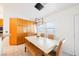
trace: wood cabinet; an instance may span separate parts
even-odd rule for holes
[[[3,26],[3,19],[0,19],[0,26]]]
[[[3,19],[0,19],[0,35],[2,35],[3,31]]]
[[[19,45],[25,43],[25,38],[24,37],[31,35],[33,35],[35,33],[35,29],[34,31],[35,27],[34,22],[29,20],[18,18],[10,18],[10,45]],[[31,28],[28,28],[29,27]]]

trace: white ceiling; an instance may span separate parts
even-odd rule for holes
[[[64,9],[69,8],[73,6],[79,5],[79,4],[73,3],[47,3],[44,8],[40,11],[38,11],[35,7],[34,9],[34,5],[37,3],[9,3],[7,4],[1,4],[4,8],[4,13],[6,11],[7,13],[7,11],[11,13],[11,12],[25,16],[28,18],[36,18],[44,16],[52,12],[53,13],[57,11],[60,11]]]

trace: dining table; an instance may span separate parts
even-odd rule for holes
[[[53,50],[58,46],[60,39],[57,38],[51,39],[43,37],[31,36],[29,36],[24,38],[34,45],[44,52],[46,54],[47,54]]]

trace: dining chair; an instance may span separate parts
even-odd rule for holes
[[[60,40],[58,45],[55,50],[53,50],[47,54],[50,56],[60,56],[61,54],[62,42],[61,40]]]
[[[41,37],[45,37],[45,34],[43,33],[40,34]]]
[[[48,37],[48,39],[54,39],[54,34],[49,34]]]

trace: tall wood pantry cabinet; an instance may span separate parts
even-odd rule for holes
[[[10,42],[9,40],[11,46],[12,45],[18,45],[26,43],[25,42],[25,37],[31,35],[33,35],[35,32],[35,27],[34,22],[29,20],[18,18],[10,18]]]

